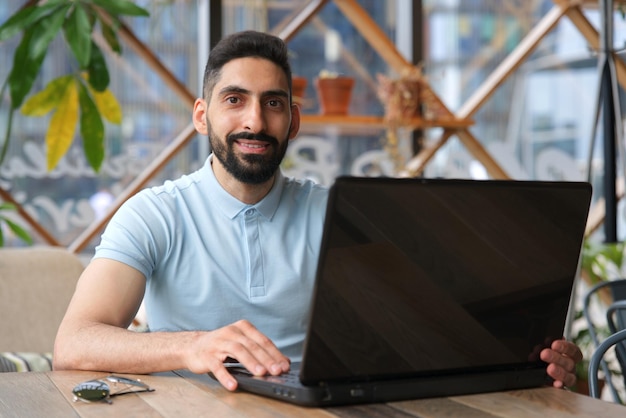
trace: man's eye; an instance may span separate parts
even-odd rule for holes
[[[228,103],[235,104],[239,102],[239,98],[237,97],[228,97],[226,100]]]
[[[278,107],[282,105],[282,101],[275,99],[271,99],[273,100],[268,100],[268,102],[267,102],[270,107]]]

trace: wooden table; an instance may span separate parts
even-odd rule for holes
[[[241,392],[231,393],[205,375],[166,373],[154,375],[129,377],[139,378],[154,388],[155,392],[127,395],[112,398],[113,404],[72,402],[72,388],[82,381],[107,376],[103,373],[65,371],[42,373],[0,373],[0,417],[124,417],[158,417],[191,418],[207,416],[214,417],[314,417],[467,417],[607,417],[626,416],[626,407],[591,398],[571,392],[547,387],[542,388],[483,394],[355,406],[335,407],[323,409],[305,408]]]

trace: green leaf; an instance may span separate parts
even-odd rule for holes
[[[67,84],[73,80],[73,75],[65,75],[52,80],[48,84],[43,90],[29,98],[24,104],[21,109],[22,114],[29,116],[42,116],[48,113],[58,105],[67,87]]]
[[[72,143],[78,118],[78,109],[79,105],[78,100],[77,83],[69,83],[51,119],[48,130],[46,134],[47,156],[47,166],[48,170],[52,170],[66,153]]]
[[[15,110],[12,106],[9,111],[6,129],[5,132],[5,136],[0,153],[0,163],[3,161],[6,155],[10,141],[11,136],[13,116]]]
[[[16,109],[20,107],[25,97],[31,89],[45,56],[45,52],[39,56],[32,57],[30,53],[30,47],[33,36],[33,29],[27,29],[23,37],[14,54],[13,61],[13,66],[8,77],[8,81],[10,92],[12,109]]]
[[[104,125],[98,109],[91,97],[88,90],[83,83],[77,83],[79,87],[80,119],[80,130],[83,141],[83,149],[88,162],[93,169],[98,172],[104,159]]]
[[[11,231],[25,242],[29,244],[33,244],[33,240],[28,232],[23,228],[5,216],[0,214],[0,221],[4,221],[11,230]],[[0,206],[0,211],[3,212],[7,211],[16,212],[17,210],[17,206],[10,202],[3,202]],[[0,227],[0,247],[4,246],[4,235],[3,237],[1,228]]]
[[[17,236],[22,240],[32,246],[33,240],[29,233],[23,228],[19,225],[13,221],[1,215],[2,220],[6,223],[13,233]],[[3,241],[0,245],[3,246]]]
[[[14,211],[17,209],[16,205],[10,202],[2,202],[4,203],[0,204],[0,211]]]
[[[31,6],[20,10],[10,17],[5,23],[0,26],[0,42],[4,41],[12,37],[48,14],[55,9],[61,7],[62,3],[64,3],[68,0],[57,0],[53,1],[49,1],[45,4],[41,6]]]
[[[79,64],[81,69],[86,68],[90,61],[91,57],[92,41],[91,39],[92,27],[90,23],[88,14],[81,3],[77,1],[76,5],[66,20],[64,26],[64,33],[66,40],[70,47]]]
[[[99,6],[104,9],[108,12],[113,15],[145,16],[144,17],[149,16],[149,12],[130,1],[124,0],[92,0],[93,3]]]
[[[100,19],[101,30],[103,37],[114,52],[115,52],[119,55],[122,51],[121,45],[117,36],[117,29],[119,26],[119,21],[115,20],[113,25],[108,25]]]
[[[3,139],[2,145],[0,149],[0,163],[3,161],[7,151],[9,142],[9,138],[11,137],[12,121],[15,109],[11,106],[8,111],[6,127],[4,141]],[[6,89],[8,85],[8,77],[4,82],[0,88],[0,98],[4,97]],[[4,100],[0,100],[0,109],[4,103]]]
[[[96,91],[105,91],[109,84],[110,79],[105,58],[101,51],[94,42],[92,45],[91,59],[88,67],[89,83]]]
[[[67,5],[58,9],[41,19],[39,21],[37,25],[33,25],[34,31],[30,46],[30,55],[34,58],[46,53],[50,42],[54,39],[61,29],[66,17],[66,13],[72,5]]]

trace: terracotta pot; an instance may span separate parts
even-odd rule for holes
[[[320,113],[324,115],[347,115],[351,99],[352,90],[355,82],[353,78],[340,76],[332,78],[316,78],[315,82],[320,106]]]
[[[306,87],[308,82],[306,78],[298,76],[292,76],[292,96],[294,102],[300,104],[305,96]]]

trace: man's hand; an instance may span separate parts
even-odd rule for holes
[[[575,373],[575,367],[578,362],[582,361],[583,355],[579,347],[571,342],[562,339],[553,341],[550,348],[546,348],[541,351],[540,356],[541,360],[549,364],[547,370],[548,375],[554,379],[553,386],[559,388],[566,386],[574,386],[577,380]]]
[[[249,321],[241,320],[227,326],[213,331],[200,333],[187,352],[188,364],[188,369],[195,373],[203,373],[212,372],[216,379],[226,388],[231,391],[236,389],[237,383],[224,365],[224,363],[228,358],[235,359],[254,375],[260,376],[268,374],[277,375],[288,371],[290,367],[290,360],[281,353],[272,341],[254,327]]]

